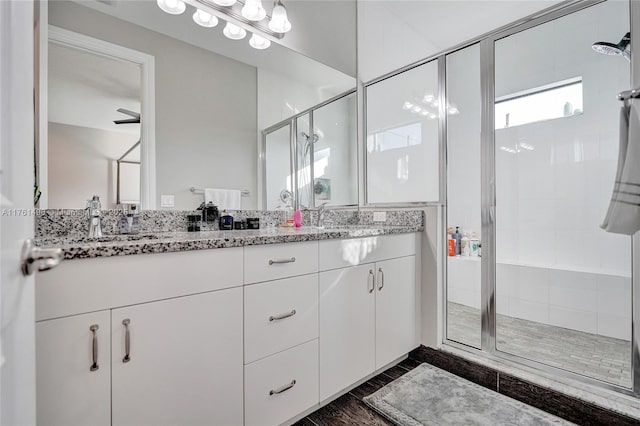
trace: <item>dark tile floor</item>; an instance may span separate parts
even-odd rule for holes
[[[334,426],[359,425],[376,426],[393,424],[367,406],[362,399],[421,364],[426,362],[447,371],[485,387],[563,418],[580,425],[625,426],[640,425],[640,421],[590,404],[545,388],[508,376],[490,368],[473,363],[451,354],[422,346],[409,353],[409,358],[390,368],[299,421],[295,425],[312,426],[330,425]]]
[[[329,425],[333,426],[342,425],[365,425],[370,426],[389,425],[393,424],[367,406],[362,400],[364,397],[369,395],[421,364],[421,362],[409,358],[390,368],[318,410],[296,423],[297,426],[322,426]]]

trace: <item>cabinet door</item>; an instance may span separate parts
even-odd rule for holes
[[[241,425],[243,421],[243,361],[242,288],[229,289],[112,310],[112,354],[113,426],[130,425],[140,426],[149,425]],[[126,332],[129,328],[129,357],[126,361]],[[128,326],[122,323],[128,319]]]
[[[375,363],[375,291],[371,291],[373,285],[374,263],[324,272],[320,273],[319,279],[320,297],[320,401],[326,399],[374,371]]]
[[[376,369],[380,368],[400,357],[416,347],[416,306],[415,255],[378,262],[376,264]]]
[[[111,424],[110,413],[111,408],[110,393],[110,311],[102,311],[93,313],[40,322],[36,324],[36,366],[37,424],[45,426],[70,426],[79,425],[106,426]],[[94,335],[95,339],[95,365],[94,362]]]

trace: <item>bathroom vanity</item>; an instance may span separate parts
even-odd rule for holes
[[[391,227],[213,232],[194,235],[175,233],[148,240],[58,244],[67,259],[59,267],[37,278],[37,422],[49,425],[272,425],[289,423],[318,408],[417,347],[419,327],[420,227]]]

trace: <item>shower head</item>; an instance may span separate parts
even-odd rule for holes
[[[627,48],[630,43],[630,34],[628,31],[618,44],[607,42],[597,42],[592,45],[592,48],[595,52],[607,55],[620,55],[624,57],[630,61],[630,54]]]
[[[302,132],[301,135],[305,138],[304,149],[304,154],[305,158],[308,153],[311,146],[312,145],[319,141],[319,135],[314,133],[312,137],[307,134],[308,133]]]
[[[312,140],[310,143],[314,144],[318,141],[319,137],[319,135],[314,133],[313,136]],[[305,138],[307,143],[309,143],[310,138],[311,138],[307,133],[303,132],[302,131],[302,136]]]

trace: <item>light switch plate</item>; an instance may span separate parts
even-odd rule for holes
[[[161,195],[161,207],[173,207],[175,206],[174,195]]]
[[[373,221],[376,222],[386,222],[386,212],[382,211],[383,212],[374,212],[373,215]]]

